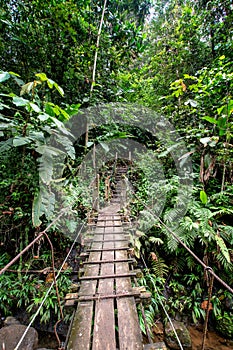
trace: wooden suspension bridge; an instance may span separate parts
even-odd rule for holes
[[[116,173],[116,181],[115,194],[108,205],[103,209],[98,211],[98,215],[96,224],[92,231],[92,236],[90,240],[90,232],[86,240],[83,267],[84,265],[84,272],[80,279],[81,284],[78,293],[70,294],[66,303],[73,303],[76,299],[77,307],[67,340],[66,350],[139,350],[148,349],[143,344],[137,311],[136,302],[150,296],[145,291],[135,286],[134,280],[138,275],[138,271],[133,269],[133,260],[130,256],[129,237],[122,221],[122,217],[119,212],[126,198],[126,188],[122,176],[127,170],[123,167],[118,167]]]

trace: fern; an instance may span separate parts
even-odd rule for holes
[[[167,275],[169,270],[168,266],[167,266],[162,258],[158,257],[156,260],[152,260],[152,267],[151,269],[156,277],[158,277],[162,278],[166,275]]]
[[[150,242],[158,245],[163,244],[163,240],[157,237],[155,237],[151,236],[150,238],[149,236],[149,240]]]
[[[228,242],[231,246],[233,243],[233,227],[228,225],[219,225],[218,228],[220,229],[222,238],[226,240],[226,242]]]
[[[227,248],[224,241],[220,236],[216,234],[215,237],[215,239],[219,248],[220,248],[220,251],[223,256],[230,265],[231,261],[228,249]]]

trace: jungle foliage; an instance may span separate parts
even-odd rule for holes
[[[78,179],[77,172],[85,154],[97,144],[108,154],[107,140],[129,137],[145,145],[151,154],[161,162],[165,176],[155,189],[150,188],[146,177],[153,178],[154,174],[149,159],[139,159],[128,175],[136,196],[131,198],[131,214],[137,218],[142,210],[144,221],[152,220],[151,214],[143,204],[153,190],[165,204],[160,218],[174,230],[178,237],[223,279],[232,285],[233,237],[232,217],[233,213],[233,145],[232,141],[233,131],[233,75],[232,62],[233,8],[230,0],[217,1],[165,0],[108,1],[98,47],[96,46],[103,7],[99,1],[51,0],[45,2],[34,0],[8,1],[0,0],[0,191],[0,248],[3,254],[0,263],[1,267],[28,244],[40,230],[44,229],[59,208],[56,201],[60,181],[65,184],[62,195],[63,207],[70,207],[75,218],[84,218],[91,206],[85,184]],[[161,311],[157,293],[172,316],[187,315],[195,322],[201,321],[205,314],[202,304],[208,294],[207,277],[202,268],[177,242],[157,219],[153,218],[154,225],[147,230],[143,219],[134,239],[135,253],[139,259],[143,256],[148,266],[141,284],[147,285],[153,293],[152,307],[145,312],[151,325]],[[186,213],[178,225],[174,225],[171,210],[175,205],[179,184],[175,166],[163,141],[131,125],[121,128],[114,122],[89,133],[89,144],[82,136],[76,145],[69,126],[69,121],[80,109],[103,103],[130,103],[144,106],[166,117],[175,128],[186,145],[187,153],[183,155],[182,162],[191,155],[193,168],[193,187]],[[0,311],[4,316],[23,306],[33,313],[33,303],[39,303],[45,292],[46,277],[20,273],[26,268],[37,269],[51,264],[48,243],[34,246],[13,268],[18,273],[8,272],[0,276],[1,292],[1,304]],[[232,295],[219,284],[215,282],[212,300],[213,314],[217,329],[224,333],[219,324],[226,325],[233,312]],[[69,239],[62,236],[61,226],[55,224],[50,233],[58,257],[70,245]],[[55,295],[52,295],[44,309],[44,322],[49,320],[49,301],[53,307]],[[94,58],[96,51],[98,55],[94,88],[91,93]],[[78,225],[67,216],[63,224],[75,232]],[[56,178],[54,158],[63,160],[64,165]],[[68,288],[68,274],[63,274],[59,285]],[[18,289],[19,284],[24,285],[24,289]],[[41,197],[40,188],[45,191]]]

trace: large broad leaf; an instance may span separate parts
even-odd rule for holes
[[[11,76],[8,72],[1,72],[0,75],[0,82],[3,82],[9,79]]]
[[[14,126],[14,124],[12,123],[1,123],[0,126],[0,130],[8,129],[10,126]]]
[[[30,93],[34,86],[34,82],[30,82],[22,86],[20,93],[20,97],[21,96],[26,93]]]
[[[217,122],[219,129],[219,136],[224,136],[226,134],[227,124],[227,118],[226,116],[222,116],[218,118],[218,124]]]
[[[53,160],[52,155],[47,152],[46,152],[38,159],[39,165],[39,176],[43,183],[48,184],[51,182],[53,174]]]
[[[74,137],[68,130],[65,126],[63,122],[59,121],[56,117],[52,117],[52,115],[50,118],[54,123],[59,130],[60,131],[64,134],[68,136],[71,136],[73,139]]]
[[[41,110],[38,105],[35,104],[31,102],[29,103],[31,107],[33,110],[34,111],[37,113],[40,113],[41,111]]]
[[[63,136],[58,135],[57,140],[65,149],[65,150],[69,157],[74,160],[75,158],[75,150],[73,146],[73,142],[67,137],[62,135]]]
[[[49,189],[41,184],[40,191],[34,198],[32,208],[32,218],[33,226],[36,227],[40,226],[42,222],[40,219],[44,214],[48,220],[52,219],[54,215],[55,199],[55,194],[47,190]]]
[[[12,149],[13,143],[13,138],[11,138],[6,141],[4,141],[0,142],[0,153],[7,152],[11,147]]]
[[[49,88],[53,88],[53,87],[55,83],[52,79],[47,79],[47,83],[49,87]]]
[[[45,137],[43,132],[39,131],[31,131],[29,134],[30,139],[32,139],[34,141],[40,142],[44,143],[45,141]]]
[[[32,206],[32,222],[34,227],[39,227],[41,225],[42,221],[41,222],[40,218],[43,214],[42,207],[42,201],[41,194],[39,191],[39,193],[35,195]]]
[[[109,152],[109,148],[107,144],[108,143],[103,142],[99,142],[100,146],[103,148],[106,153]]]
[[[14,136],[13,142],[13,146],[16,147],[17,147],[31,143],[33,141],[30,138],[21,136],[16,136],[15,138]]]
[[[17,106],[26,106],[29,102],[29,100],[27,100],[21,97],[16,96],[14,97],[13,98],[13,103]]]
[[[38,119],[41,121],[45,121],[50,118],[50,115],[49,115],[45,113],[38,115]]]
[[[55,148],[47,145],[41,145],[36,148],[36,151],[42,155],[38,160],[39,164],[39,176],[43,183],[48,184],[51,182],[53,174],[53,169],[55,161],[54,157],[60,156],[64,154],[65,153],[60,150]]]

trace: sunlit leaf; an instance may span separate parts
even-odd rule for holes
[[[205,191],[203,190],[201,190],[200,193],[200,199],[201,201],[204,205],[207,204],[208,200],[208,197]]]
[[[30,100],[27,100],[21,97],[16,96],[14,97],[13,98],[13,103],[17,106],[24,106],[28,105],[29,101]]]
[[[1,72],[0,75],[0,82],[3,82],[9,79],[11,76],[8,72]]]
[[[45,73],[38,73],[34,75],[36,76],[42,81],[47,81],[48,79]]]

